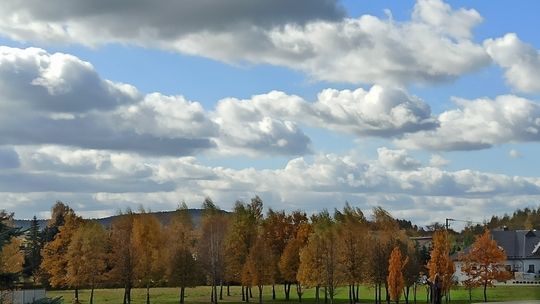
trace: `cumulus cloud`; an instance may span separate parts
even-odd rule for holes
[[[487,98],[472,100],[454,98],[460,108],[453,110],[446,111],[437,116],[440,126],[433,130],[423,131],[412,134],[407,134],[401,139],[396,142],[401,146],[416,149],[445,150],[472,150],[489,148],[495,145],[513,142],[535,142],[540,140],[540,105],[530,100],[512,95],[501,95],[492,100]]]
[[[409,95],[406,91],[396,88],[374,85],[368,91],[361,88],[354,90],[344,90],[326,89],[320,92],[315,102],[309,102],[297,96],[291,95],[276,91],[265,94],[257,95],[248,100],[240,100],[233,98],[224,99],[219,102],[217,108],[221,117],[230,117],[235,116],[236,121],[248,120],[252,117],[263,116],[278,117],[303,123],[311,126],[349,133],[361,136],[378,136],[385,137],[400,136],[406,133],[432,129],[437,126],[437,121],[432,117],[429,105],[417,97]]]
[[[155,7],[151,1],[136,1],[127,9],[115,2],[89,6],[84,0],[60,1],[45,5],[36,0],[30,3],[8,0],[0,8],[0,33],[17,40],[74,43],[89,45],[112,43],[124,43],[162,49],[211,58],[231,63],[257,63],[278,65],[300,70],[316,79],[334,82],[400,84],[449,80],[487,65],[490,60],[483,47],[472,42],[472,30],[483,18],[473,9],[454,9],[441,0],[419,0],[414,7],[410,21],[396,22],[366,15],[355,18],[343,18],[343,12],[335,1],[322,0],[310,1],[235,1],[225,4],[218,1],[200,1],[189,5],[168,0]]]
[[[430,166],[435,167],[443,167],[447,166],[450,162],[450,161],[446,159],[442,156],[438,154],[432,154],[429,161]]]
[[[510,86],[518,91],[528,93],[535,93],[540,92],[540,52],[531,45],[520,40],[516,34],[510,33],[500,38],[494,39],[488,39],[483,43],[489,55],[492,57],[493,61],[505,69],[505,76],[507,81]]]
[[[273,117],[250,115],[243,117],[230,112],[218,110],[213,118],[198,102],[190,101],[181,96],[167,96],[159,93],[143,94],[130,85],[112,82],[100,77],[91,64],[73,56],[59,53],[51,54],[41,49],[33,48],[23,49],[0,47],[0,137],[2,144],[25,145],[53,144],[91,149],[123,151],[152,155],[191,155],[220,148],[225,152],[256,154],[260,153],[298,155],[309,152],[310,139],[292,122]]]
[[[347,200],[366,208],[381,205],[398,215],[428,223],[426,210],[436,210],[458,216],[467,216],[467,210],[485,209],[495,197],[502,198],[495,211],[506,205],[508,211],[514,208],[514,204],[540,197],[540,178],[511,176],[469,170],[449,171],[433,167],[426,167],[402,150],[379,149],[379,159],[371,161],[360,160],[348,155],[316,155],[311,162],[301,157],[290,160],[283,168],[257,170],[252,168],[240,169],[207,166],[190,157],[161,157],[153,158],[114,152],[81,150],[56,146],[38,147],[17,147],[21,165],[9,182],[6,174],[0,173],[0,198],[4,198],[5,204],[25,218],[33,215],[27,214],[29,205],[34,210],[46,211],[57,198],[76,204],[76,208],[88,212],[111,212],[129,206],[135,208],[141,204],[152,209],[174,209],[180,200],[185,200],[193,207],[198,207],[205,196],[210,196],[224,208],[230,209],[236,199],[248,199],[256,194],[260,194],[268,207],[290,209],[300,208],[310,212],[327,208],[329,203],[338,206]]]
[[[378,156],[378,160],[381,165],[391,170],[411,170],[420,167],[421,163],[408,155],[407,151],[402,149],[398,150],[392,150],[385,147],[377,149]]]

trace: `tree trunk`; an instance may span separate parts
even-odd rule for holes
[[[302,294],[301,283],[297,282],[296,287],[298,298],[298,299],[301,304],[302,301]]]
[[[360,301],[359,296],[360,284],[357,284],[356,288],[355,299],[355,303],[359,303]]]
[[[249,288],[249,297],[252,298],[253,298],[252,289],[251,285]]]
[[[275,286],[276,285],[272,284],[272,300],[275,300],[276,298]]]
[[[185,288],[183,285],[180,289],[180,304],[184,304],[185,294]]]
[[[390,299],[388,285],[389,284],[385,283],[386,300],[386,303],[389,304],[390,304]]]
[[[227,296],[230,297],[230,283],[227,283]]]
[[[487,302],[487,284],[484,284],[483,288],[484,302]]]
[[[287,288],[287,283],[284,283],[284,288],[285,300],[288,301],[289,301],[289,292]]]
[[[219,300],[223,300],[223,282],[220,282],[220,291]]]
[[[354,291],[352,289],[351,283],[350,285],[349,283],[348,287],[349,303],[352,304],[353,304],[353,295]]]
[[[78,303],[76,304],[80,303],[79,300],[79,292],[78,287],[75,287],[74,294],[75,292],[75,303]]]
[[[320,296],[319,291],[320,287],[321,286],[317,285],[315,290],[316,294],[316,303],[319,304],[320,302]]]
[[[93,304],[94,294],[94,288],[95,290],[94,285],[93,283],[91,287],[90,303],[91,304]]]
[[[123,300],[123,304],[127,304],[127,289],[125,289],[124,292]]]
[[[262,291],[263,293],[263,287],[262,285],[258,285],[259,293],[259,304],[262,304],[263,302]]]
[[[327,304],[328,302],[328,287],[326,286],[324,286],[324,303]]]
[[[147,282],[146,291],[146,304],[150,304],[150,287],[148,283]]]
[[[417,304],[417,288],[416,281],[413,286],[413,298],[414,304]]]
[[[242,302],[246,301],[245,300],[244,286],[242,284],[241,289]]]
[[[405,289],[404,295],[405,301],[406,304],[409,304],[409,298],[410,286],[406,286]]]
[[[127,303],[130,304],[131,304],[131,292],[132,286],[130,285],[128,285],[127,294]]]

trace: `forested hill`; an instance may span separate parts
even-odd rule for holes
[[[163,225],[167,225],[170,221],[172,215],[173,215],[174,211],[166,211],[162,212],[149,212],[158,218]],[[189,209],[189,212],[195,225],[198,226],[201,220],[202,213],[202,209]],[[119,216],[118,215],[98,219],[96,219],[99,223],[106,227],[110,226],[113,221]],[[31,220],[15,220],[15,226],[20,227],[24,229],[29,228],[31,224]],[[42,229],[47,225],[47,220],[41,219],[37,221]]]

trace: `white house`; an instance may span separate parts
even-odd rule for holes
[[[508,258],[504,263],[509,271],[514,273],[513,279],[505,283],[507,284],[536,284],[540,285],[540,231],[532,230],[515,230],[513,231],[505,229],[500,230],[495,230],[491,231],[492,238],[496,241],[499,246],[503,248]],[[455,278],[460,283],[467,278],[461,271],[461,262],[455,260],[456,269]]]

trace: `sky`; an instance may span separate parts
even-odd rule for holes
[[[540,175],[536,158],[540,153],[540,49],[538,1],[448,1],[285,0],[175,1],[125,0],[103,1],[68,0],[42,1],[4,0],[0,5],[0,208],[15,213],[16,218],[47,217],[54,202],[60,199],[85,217],[104,217],[125,209],[173,210],[182,202],[193,208],[200,207],[205,197],[210,197],[222,208],[230,211],[236,200],[246,201],[259,194],[267,208],[315,212],[342,207],[347,202],[366,211],[380,205],[394,215],[424,225],[450,218],[480,222],[519,208],[540,206]]]

